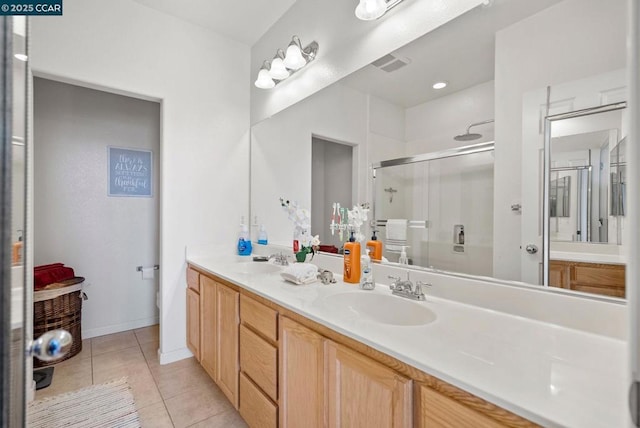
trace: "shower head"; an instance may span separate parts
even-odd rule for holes
[[[453,140],[460,141],[469,141],[478,139],[482,137],[482,134],[475,133],[471,133],[467,132],[467,133],[455,136]]]
[[[469,125],[465,134],[461,134],[454,137],[454,140],[459,141],[469,141],[478,139],[482,137],[482,134],[476,133],[470,133],[470,129],[475,126],[483,125],[484,124],[493,123],[494,121],[492,118],[491,120],[487,120]]]

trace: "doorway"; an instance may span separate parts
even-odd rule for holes
[[[34,265],[60,262],[74,269],[76,276],[85,277],[84,290],[88,296],[82,308],[82,337],[87,338],[158,324],[159,310],[157,305],[158,281],[157,271],[139,271],[138,267],[153,268],[159,261],[159,210],[160,104],[153,102],[40,78],[34,78]],[[110,180],[120,170],[141,172],[136,178],[136,190],[120,181]]]
[[[344,241],[348,240],[348,234],[344,232],[342,241],[338,232],[332,233],[330,229],[330,223],[333,212],[333,203],[340,203],[341,207],[351,209],[353,204],[352,192],[353,174],[353,146],[334,142],[315,136],[312,139],[312,177],[311,224],[312,234],[319,234],[323,245],[333,245],[339,249],[342,247]]]

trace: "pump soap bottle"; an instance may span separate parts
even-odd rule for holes
[[[352,230],[349,242],[344,244],[344,259],[343,280],[347,283],[359,283],[361,274],[360,261],[360,255],[361,251],[360,247],[360,243],[355,240],[354,233]]]
[[[377,240],[376,231],[377,230],[373,230],[373,234],[370,240],[367,242],[366,247],[369,253],[369,257],[373,260],[381,261],[382,259],[383,246],[382,242]]]
[[[239,235],[237,247],[238,255],[245,256],[251,255],[252,251],[252,246],[251,241],[249,235],[249,231],[248,227],[244,222],[244,217],[241,222]]]
[[[265,228],[263,224],[262,226],[261,224],[258,236],[258,244],[265,245],[269,244],[268,243],[268,236]]]

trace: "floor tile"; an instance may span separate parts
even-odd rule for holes
[[[214,416],[190,426],[189,428],[247,428],[248,426],[236,410],[232,411],[228,411]]]
[[[139,346],[135,335],[133,331],[128,331],[124,332],[118,333],[92,338],[92,355],[94,356],[105,353],[124,349],[136,346]]]
[[[142,428],[173,428],[174,426],[163,402],[162,402],[149,406],[139,408],[138,411]]]
[[[155,342],[159,341],[159,325],[155,325],[134,330],[134,333],[140,345],[141,344],[151,342]]]
[[[147,365],[141,350],[138,346],[105,353],[96,355],[92,358],[93,362],[93,371],[94,375],[100,372],[107,371],[119,368],[119,367],[140,364]]]
[[[159,343],[158,341],[149,342],[140,344],[140,347],[146,360],[148,364],[153,365],[159,365],[159,359],[158,355]]]
[[[136,362],[132,364],[118,366],[110,369],[97,372],[94,373],[94,384],[102,383],[126,377],[128,383],[131,387],[137,407],[142,408],[157,403],[162,402],[162,398],[152,375],[149,369],[145,363]]]
[[[49,387],[36,391],[35,399],[37,400],[68,392],[70,392],[92,385],[92,363],[91,359],[75,360],[71,359],[55,366],[52,382]]]
[[[214,384],[207,386],[201,386],[192,388],[185,392],[171,398],[165,400],[166,407],[176,428],[184,428],[203,421],[217,415],[227,412],[235,412],[235,410],[220,390]]]
[[[175,369],[160,365],[158,369],[151,370],[162,396],[164,400],[185,392],[195,387],[207,387],[215,384],[200,365],[187,362],[178,362],[173,364],[181,363],[181,367]]]

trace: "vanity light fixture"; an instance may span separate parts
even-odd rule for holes
[[[266,60],[263,65],[259,71],[258,76],[255,82],[255,86],[261,89],[269,89],[275,87],[275,83],[271,76],[269,72],[270,67],[270,63]]]
[[[371,20],[375,20],[383,16],[388,11],[404,0],[359,0],[359,3],[355,10],[355,14],[357,18],[367,21]]]
[[[270,89],[290,76],[305,66],[315,58],[319,47],[317,42],[312,42],[303,48],[299,38],[294,35],[285,53],[282,49],[278,49],[276,55],[271,62],[265,60],[259,72],[255,82],[255,86],[262,89]]]
[[[438,81],[432,85],[433,88],[437,90],[445,88],[448,84],[448,82],[444,81]]]
[[[271,66],[269,72],[270,78],[278,80],[283,80],[289,77],[290,73],[287,69],[284,64],[284,53],[282,49],[278,49],[277,53],[271,62]]]

